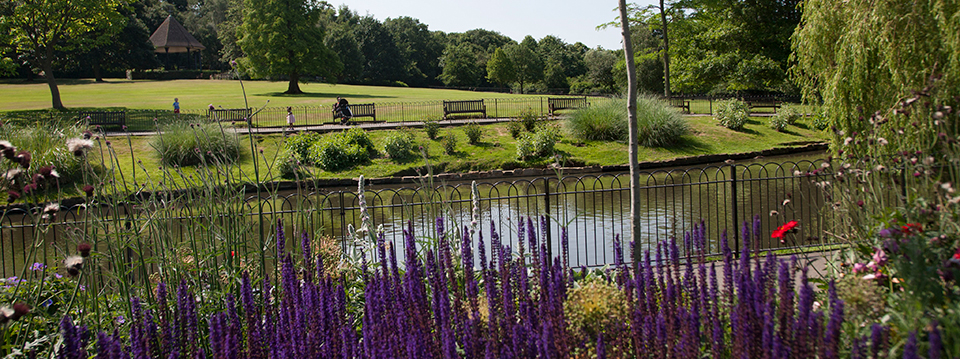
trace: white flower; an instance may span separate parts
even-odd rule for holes
[[[70,256],[65,259],[64,262],[65,267],[70,268],[76,269],[78,270],[82,268],[83,262],[84,261],[83,257],[74,255],[75,256]]]
[[[949,182],[945,183],[942,183],[940,187],[948,193],[954,193],[955,190],[952,188],[952,184]]]
[[[844,141],[844,146],[848,146],[849,144],[853,142],[853,138],[850,137],[846,137]]]
[[[68,151],[72,152],[75,155],[80,156],[85,152],[93,147],[94,143],[92,140],[80,138],[69,138],[66,143]]]
[[[882,165],[877,165],[875,168],[876,171],[881,172],[885,171],[886,169],[886,167]]]
[[[923,163],[925,165],[931,165],[935,162],[935,158],[931,156],[927,156],[929,157],[924,158]]]
[[[44,207],[43,212],[48,214],[53,213],[59,212],[60,210],[60,205],[57,203],[49,203]]]
[[[887,145],[888,143],[888,142],[885,138],[881,137],[877,140],[880,145]]]
[[[828,162],[825,162],[821,164],[820,167],[825,169],[826,168],[832,167],[830,166],[832,165]]]
[[[785,206],[791,202],[791,200],[790,199],[786,199],[782,202],[782,206]]]
[[[0,150],[2,150],[8,148],[16,148],[9,142],[4,140],[0,140]]]
[[[9,170],[4,174],[4,178],[9,181],[11,181],[21,174],[22,174],[22,170],[19,168],[14,168]]]
[[[779,215],[779,212],[776,210],[771,210],[769,214],[771,216],[775,216]]]

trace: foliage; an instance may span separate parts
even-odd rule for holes
[[[811,125],[816,129],[820,131],[824,131],[830,126],[829,121],[830,121],[823,110],[821,106],[816,106],[813,114],[811,118]]]
[[[611,101],[605,101],[592,106],[576,110],[566,121],[566,126],[571,135],[578,140],[583,141],[626,141],[628,134],[626,101],[618,99]],[[639,121],[644,119],[638,115],[638,116]]]
[[[435,119],[428,119],[423,121],[423,125],[424,131],[429,139],[436,140],[438,137],[440,127],[439,120]]]
[[[455,135],[452,131],[448,131],[440,141],[445,153],[449,155],[455,154],[457,149],[457,139]]]
[[[749,117],[749,110],[745,102],[736,99],[730,99],[717,102],[716,118],[723,127],[734,130],[741,130],[746,123]]]
[[[891,318],[895,344],[908,341],[906,333],[943,325],[940,337],[944,343],[960,343],[960,333],[953,328],[960,320],[957,304],[960,300],[960,199],[955,187],[960,174],[956,159],[960,154],[960,146],[955,133],[958,120],[957,102],[928,102],[954,89],[942,88],[948,82],[932,81],[910,98],[889,109],[875,113],[860,126],[869,126],[866,130],[845,135],[837,128],[834,135],[843,139],[833,144],[839,155],[830,165],[834,173],[834,182],[818,182],[833,194],[838,217],[835,233],[850,242],[850,249],[840,259],[853,265],[843,269],[841,273],[872,284],[884,303],[861,302],[859,314],[867,320],[878,317]],[[945,347],[948,358],[960,354],[957,347]],[[906,135],[900,123],[910,123],[912,135]]]
[[[512,60],[505,53],[502,48],[497,48],[494,53],[486,65],[487,73],[487,79],[499,84],[509,84],[517,80],[517,72],[516,67]]]
[[[478,66],[481,62],[477,55],[482,49],[471,43],[466,42],[456,45],[447,45],[440,62],[443,69],[440,78],[446,86],[479,86],[483,77],[483,70]]]
[[[323,135],[310,149],[310,162],[315,164],[323,170],[334,172],[343,170],[367,162],[376,151],[372,141],[364,130],[356,127],[346,131]]]
[[[287,179],[294,179],[298,177],[301,166],[298,164],[302,161],[292,152],[286,149],[276,155],[272,168],[279,177]]]
[[[6,124],[0,127],[0,140],[7,141],[16,148],[15,153],[25,151],[31,155],[30,167],[26,168],[12,161],[3,161],[0,170],[10,174],[14,173],[9,171],[18,169],[23,172],[13,178],[0,179],[5,190],[20,190],[40,173],[42,168],[53,169],[58,174],[55,179],[48,176],[42,176],[47,180],[39,183],[34,179],[34,183],[41,184],[40,189],[52,192],[59,191],[57,187],[72,184],[80,179],[83,162],[83,155],[92,148],[82,149],[79,157],[68,149],[68,142],[81,138],[83,129],[77,125],[52,121],[51,123],[39,124],[12,125]],[[89,145],[93,146],[93,141],[87,141]],[[49,186],[43,186],[44,182]]]
[[[786,129],[789,124],[786,117],[780,115],[783,111],[778,111],[777,115],[772,116],[769,120],[769,124],[770,128],[778,132],[782,132]]]
[[[549,156],[552,156],[555,152],[555,145],[561,138],[559,127],[547,125],[539,127],[534,134],[523,134],[517,141],[517,158],[521,160],[527,160]]]
[[[539,112],[536,111],[529,107],[519,112],[518,119],[523,126],[526,131],[530,132],[534,132],[537,124],[541,119]]]
[[[312,132],[301,132],[299,134],[287,137],[284,142],[284,148],[294,156],[298,160],[302,162],[308,162],[311,147],[321,138],[320,134]]]
[[[575,342],[592,342],[602,334],[607,342],[619,337],[628,335],[630,311],[625,293],[618,288],[616,284],[598,276],[591,275],[585,279],[576,283],[573,289],[569,291],[568,296],[563,305],[568,323],[568,330]]]
[[[162,163],[166,165],[177,166],[209,165],[217,163],[232,163],[240,158],[241,148],[239,138],[233,132],[226,132],[217,124],[197,124],[175,123],[161,127],[161,133],[151,143]]]
[[[402,80],[411,86],[422,87],[438,83],[437,78],[441,72],[439,61],[443,51],[444,45],[440,36],[434,32],[430,31],[428,25],[421,23],[416,19],[404,15],[397,18],[387,18],[383,23],[385,29],[391,34],[402,57],[404,65],[407,69],[408,76]]]
[[[354,33],[365,62],[359,79],[365,83],[379,84],[377,85],[393,84],[408,78],[408,70],[414,64],[406,64],[396,40],[386,27],[371,15],[362,16],[354,28]]]
[[[785,130],[787,126],[796,124],[801,117],[800,111],[795,105],[783,105],[774,116],[770,118],[770,127],[776,131],[781,132]]]
[[[689,133],[689,127],[683,116],[674,108],[665,102],[656,98],[643,96],[638,98],[637,103],[638,137],[638,141],[641,146],[654,147],[666,147],[675,145],[680,142],[683,136]]]
[[[506,123],[507,130],[512,138],[517,139],[520,135],[524,128],[523,124],[515,120],[514,121],[510,121]]]
[[[534,83],[543,79],[543,66],[542,58],[537,52],[537,42],[528,34],[520,44],[510,44],[505,47],[505,52],[511,63],[514,67],[515,79],[519,86],[519,92],[524,94],[524,84]]]
[[[246,57],[242,62],[252,74],[263,78],[286,76],[289,81],[286,94],[298,94],[302,93],[299,87],[300,76],[309,75],[320,75],[329,77],[343,69],[336,54],[324,45],[325,31],[322,27],[316,26],[320,19],[323,4],[319,3],[314,0],[298,0],[292,3],[287,0],[245,0],[243,22],[237,31],[242,35],[238,42]]]
[[[384,139],[384,151],[393,161],[402,162],[408,160],[416,155],[415,151],[417,147],[412,134],[407,131],[396,131]]]
[[[16,0],[3,3],[4,16],[0,17],[0,29],[4,35],[2,42],[12,47],[15,53],[24,55],[24,59],[45,75],[50,88],[53,109],[64,109],[54,75],[55,51],[70,51],[80,47],[106,43],[111,35],[121,31],[126,20],[116,9],[127,4],[128,0],[86,0],[32,1]],[[12,60],[5,58],[0,63],[3,72],[11,72],[15,66]]]
[[[538,42],[537,46],[537,50],[543,63],[543,83],[546,88],[551,89],[569,89],[568,78],[575,78],[586,73],[586,68],[584,64],[584,55],[588,49],[582,44],[568,44],[554,35],[547,35]]]
[[[467,137],[469,144],[475,145],[479,143],[482,135],[483,134],[483,130],[479,124],[474,122],[468,124],[463,127],[464,132]]]
[[[900,101],[915,98],[911,90],[920,91],[928,86],[930,78],[943,75],[938,91],[931,98],[923,97],[922,102],[940,103],[960,95],[960,14],[960,9],[953,0],[928,0],[913,2],[891,1],[857,1],[838,2],[818,0],[804,2],[802,23],[793,39],[794,57],[797,61],[793,73],[807,102],[817,104],[822,101],[825,115],[831,125],[839,129],[833,144],[841,143],[845,137],[853,133],[871,130],[871,124],[863,120],[878,111],[885,111]],[[897,136],[909,141],[898,142],[908,146],[890,146],[890,150],[901,151],[928,150],[910,143],[932,144],[924,139],[936,136],[931,127],[919,127]],[[903,116],[889,116],[890,128],[910,128],[913,120]],[[847,153],[854,152],[857,157],[866,152],[868,144],[864,144],[859,148],[847,148]],[[945,133],[951,137],[957,134],[954,127]]]

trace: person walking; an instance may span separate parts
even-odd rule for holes
[[[175,98],[173,103],[174,113],[174,114],[179,115],[180,111],[180,105],[178,99],[179,98]]]
[[[287,115],[286,117],[288,126],[290,131],[291,131],[295,130],[293,126],[295,121],[295,117],[292,112],[292,107],[287,107]]]

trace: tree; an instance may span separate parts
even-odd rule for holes
[[[854,0],[839,2],[824,0],[804,1],[802,23],[793,37],[794,60],[796,64],[792,71],[806,101],[815,104],[822,101],[825,114],[837,128],[838,142],[842,143],[845,136],[857,137],[856,132],[874,131],[873,122],[864,120],[879,111],[883,113],[905,99],[918,96],[912,91],[923,91],[932,75],[942,75],[935,93],[926,93],[921,101],[940,105],[960,95],[960,8],[953,0],[925,0],[909,2],[887,0],[875,1]],[[885,118],[885,128],[899,130],[888,135],[891,145],[885,148],[927,152],[924,147],[936,143],[931,138],[955,139],[958,132],[955,119],[941,129],[915,121],[915,117],[893,115]],[[848,148],[846,155],[856,154]],[[863,142],[864,147],[873,143]]]
[[[386,19],[383,24],[387,31],[392,35],[403,58],[408,76],[404,81],[413,86],[426,86],[438,83],[436,77],[441,73],[439,62],[445,46],[440,42],[440,38],[430,31],[427,25],[421,23],[416,19],[408,17],[400,17],[395,19]]]
[[[583,63],[583,56],[586,50],[585,47],[574,46],[568,44],[553,35],[545,37],[538,42],[538,53],[543,62],[543,83],[546,88],[569,89],[568,78],[576,77],[585,73],[586,69]]]
[[[543,80],[543,64],[539,56],[536,51],[536,42],[529,34],[522,43],[518,45],[508,45],[505,52],[515,66],[516,80],[518,82],[520,93],[524,93],[524,84],[537,82]],[[534,41],[532,45],[526,40]]]
[[[56,109],[64,109],[54,73],[53,63],[56,51],[72,51],[83,46],[88,46],[96,40],[104,39],[104,36],[86,37],[89,33],[111,34],[121,30],[124,24],[125,18],[117,9],[127,4],[127,0],[6,0],[1,3],[0,30],[6,39],[5,44],[11,47],[16,53],[24,55],[30,64],[42,70],[51,92],[52,107]]]
[[[479,86],[484,76],[482,64],[477,57],[476,53],[481,51],[477,45],[467,42],[463,42],[456,45],[448,45],[445,50],[440,62],[443,69],[440,79],[446,86]]]
[[[593,84],[604,92],[612,92],[616,84],[613,73],[613,69],[617,62],[617,57],[614,51],[599,49],[588,50],[584,57],[584,62],[587,69],[586,78]]]
[[[127,19],[121,31],[111,36],[108,41],[101,41],[98,45],[82,48],[79,52],[79,62],[71,62],[78,67],[92,69],[96,82],[102,82],[103,70],[123,71],[129,69],[144,69],[155,68],[159,63],[155,55],[155,49],[149,39],[150,35],[149,31],[130,9],[123,9],[122,12]]]
[[[390,32],[377,20],[371,16],[364,16],[359,21],[354,29],[354,33],[360,49],[364,56],[365,63],[363,64],[362,81],[366,83],[377,84],[390,84],[405,80],[408,75],[407,68],[404,63],[402,54]]]
[[[636,115],[636,103],[637,97],[636,82],[631,35],[625,0],[620,0],[619,5],[625,60],[627,69],[628,105],[628,119],[629,145],[628,149],[630,176],[630,187],[631,199],[630,203],[631,223],[631,243],[639,243],[641,232],[641,224],[639,208],[641,202],[640,189],[638,154],[639,140],[638,123]]]
[[[508,85],[518,80],[515,66],[510,57],[506,55],[502,48],[498,48],[486,65],[487,75],[487,79],[502,85],[506,83]],[[522,92],[522,84],[521,86],[521,94]]]
[[[330,6],[325,3],[312,0],[246,0],[244,4],[244,21],[238,30],[242,34],[238,44],[246,55],[244,64],[248,66],[253,74],[261,77],[276,76],[287,76],[289,81],[285,94],[302,94],[298,81],[304,75],[319,75],[331,77],[341,70],[342,66],[335,54],[326,47],[323,42],[325,31],[320,25],[320,17],[324,6]]]

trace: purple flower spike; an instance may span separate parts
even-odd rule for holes
[[[940,359],[943,352],[943,345],[940,331],[938,325],[938,321],[933,321],[931,324],[932,329],[929,335],[929,342],[928,359]]]
[[[911,331],[908,339],[905,345],[903,351],[903,359],[919,359],[918,353],[916,331]]]

